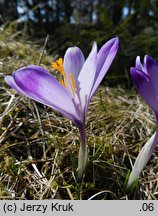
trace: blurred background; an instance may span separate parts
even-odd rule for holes
[[[109,39],[115,36],[119,36],[120,40],[120,48],[117,57],[111,68],[111,71],[106,78],[109,85],[121,84],[127,87],[131,87],[131,82],[129,74],[130,67],[134,65],[136,56],[140,55],[142,59],[145,54],[149,54],[158,60],[158,0],[118,0],[65,0],[4,0],[0,0],[0,22],[1,30],[7,28],[11,28],[14,34],[14,38],[24,37],[28,40],[33,41],[41,46],[48,34],[49,38],[46,49],[49,54],[53,55],[57,54],[63,56],[66,49],[70,46],[79,46],[87,57],[93,41],[97,41],[99,48]]]

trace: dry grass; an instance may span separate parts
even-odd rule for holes
[[[78,131],[74,125],[63,116],[49,108],[34,102],[20,95],[6,85],[3,80],[3,76],[22,66],[38,63],[41,51],[31,45],[18,41],[18,42],[9,37],[5,37],[0,39],[0,70],[1,74],[0,103],[0,126],[0,199],[88,199],[92,196],[98,193],[93,199],[158,199],[158,174],[157,170],[158,155],[156,150],[148,164],[142,173],[137,186],[133,192],[125,192],[124,185],[127,174],[139,152],[143,145],[154,132],[156,126],[152,112],[136,94],[134,90],[128,91],[118,87],[114,88],[110,88],[100,87],[93,99],[89,107],[86,126],[88,151],[89,153],[87,169],[82,183],[78,183],[75,177],[77,165],[78,148],[80,143]],[[51,57],[45,55],[42,60],[42,65],[51,70]]]

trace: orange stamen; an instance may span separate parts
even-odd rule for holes
[[[56,62],[52,62],[52,67],[59,71],[60,69],[60,68],[57,64]]]
[[[63,59],[61,58],[60,57],[57,61],[57,63],[63,67]]]
[[[55,62],[52,62],[52,67],[59,71],[64,77],[66,76],[65,73],[63,65],[63,60],[64,59],[60,58]]]
[[[65,71],[64,72],[63,60],[64,59],[60,58],[55,62],[52,62],[52,67],[59,71],[63,76],[65,78],[59,81],[61,85],[62,85],[66,88],[67,87],[66,83],[68,82],[68,79],[67,79]],[[77,90],[74,77],[72,73],[70,73],[70,77],[71,87],[69,86],[72,90],[75,94]]]
[[[70,73],[70,79],[73,91],[76,93],[76,91],[77,91],[75,82],[74,77],[72,73]]]

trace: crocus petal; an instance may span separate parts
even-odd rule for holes
[[[8,77],[7,75],[4,79],[7,84],[15,90],[20,93],[26,96],[28,95],[21,89],[20,89],[14,80],[14,78],[13,77],[8,75]]]
[[[131,70],[130,71],[133,82],[135,85],[138,91],[143,98],[146,102],[154,111],[158,111],[158,90],[155,85],[155,84],[147,74],[135,68],[131,68]]]
[[[82,109],[86,108],[85,107],[85,105],[88,105],[88,102],[91,91],[95,80],[96,68],[97,64],[97,45],[98,44],[94,43],[91,51],[83,66],[79,75],[78,80],[80,84],[80,97]]]
[[[148,74],[155,84],[156,86],[158,82],[158,65],[156,61],[151,57],[147,55],[146,55],[144,59],[144,67],[145,67]]]
[[[85,59],[81,50],[77,47],[70,47],[72,48],[68,48],[65,54],[64,59],[64,69],[67,75],[68,78],[69,76],[69,74],[72,73],[76,81],[78,77],[78,76],[85,61]]]
[[[11,80],[10,76],[5,78],[6,82],[12,87],[19,92],[32,99],[36,100],[36,101],[46,105],[60,112],[66,116],[73,121],[78,121],[78,116],[71,98],[69,94],[61,84],[46,70],[41,67],[35,66],[30,66],[19,69],[19,70],[14,72],[13,74],[13,78]]]
[[[144,70],[143,64],[142,66],[140,59],[140,56],[137,56],[136,59],[135,67],[139,70],[141,71],[145,71]]]
[[[119,40],[117,36],[116,38],[114,38],[105,43],[105,44],[100,50],[98,53],[97,58],[97,70],[95,78],[95,82],[92,90],[91,95],[92,96],[101,82],[108,70],[111,64],[115,57],[118,50],[119,42]]]
[[[127,188],[129,188],[135,180],[140,174],[143,169],[146,165],[150,158],[158,143],[158,129],[147,142],[141,150],[136,160],[133,168],[131,173],[127,184]]]

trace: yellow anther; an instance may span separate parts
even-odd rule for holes
[[[52,67],[59,71],[60,69],[60,68],[57,64],[56,62],[52,62]]]
[[[60,57],[57,61],[57,63],[63,67],[63,59],[61,58]]]
[[[72,92],[73,90],[73,93],[77,93],[75,92],[77,91],[74,77],[72,73],[69,74],[69,79],[68,79],[64,70],[63,61],[62,57],[61,59],[60,57],[56,62],[52,62],[52,67],[59,71],[63,76],[64,79],[63,79],[59,81],[61,85],[63,85],[65,88],[70,89],[71,89],[70,91]]]
[[[59,58],[56,62],[52,62],[52,67],[59,71],[65,78],[65,73],[63,65],[63,61],[62,58]]]
[[[76,93],[76,89],[77,91],[76,86],[73,74],[71,72],[70,74],[70,79],[73,91]]]

